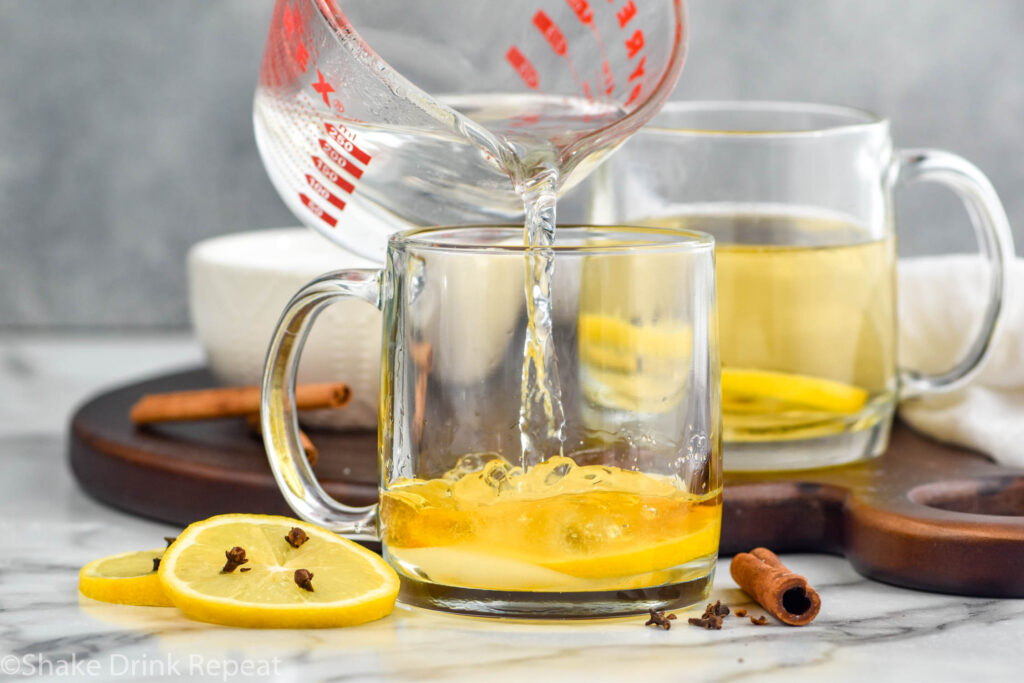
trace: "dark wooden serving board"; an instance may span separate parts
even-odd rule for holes
[[[939,592],[998,597],[1024,597],[1024,470],[997,466],[980,454],[936,443],[897,423],[887,453],[872,461],[852,466],[765,475],[726,475],[721,554],[726,555],[764,545],[778,552],[803,551],[844,554],[863,575],[895,584]],[[204,370],[192,370],[159,377],[107,392],[88,401],[73,416],[69,444],[71,466],[82,487],[96,498],[124,510],[181,525],[216,514],[231,512],[291,513],[278,492],[259,440],[240,419],[135,427],[128,419],[129,407],[144,393],[186,390],[214,386],[213,378]],[[316,469],[327,492],[344,502],[361,506],[377,500],[376,434],[372,432],[323,431],[308,432],[322,453]]]

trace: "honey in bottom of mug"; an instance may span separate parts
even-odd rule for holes
[[[638,588],[678,583],[706,576],[714,565],[719,541],[721,513],[721,488],[700,496],[687,493],[674,478],[600,465],[577,465],[572,459],[556,455],[524,472],[499,457],[466,456],[446,475],[433,479],[405,479],[394,482],[381,496],[382,535],[389,558],[405,575],[430,583],[479,589],[526,591],[593,591]]]

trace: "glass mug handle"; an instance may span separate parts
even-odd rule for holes
[[[900,400],[955,390],[971,380],[982,368],[992,349],[992,342],[1001,323],[1001,316],[1010,292],[1010,283],[1007,277],[1014,251],[1012,235],[1005,211],[991,183],[977,167],[959,156],[943,151],[928,149],[897,150],[893,163],[892,183],[903,181],[921,181],[938,183],[949,187],[964,203],[973,226],[981,254],[985,257],[991,272],[988,290],[988,300],[980,327],[972,343],[960,359],[946,372],[929,374],[900,369]]]
[[[338,502],[325,492],[317,480],[300,445],[295,397],[296,378],[300,355],[314,320],[330,304],[349,298],[360,299],[381,308],[381,271],[372,269],[348,269],[325,274],[304,286],[291,299],[277,325],[270,344],[264,371],[261,395],[261,425],[264,443],[270,465],[279,488],[289,505],[300,517],[353,539],[377,540],[377,504],[363,507],[351,507]]]

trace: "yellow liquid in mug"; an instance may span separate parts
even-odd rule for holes
[[[688,215],[644,220],[644,224],[678,227],[708,232],[716,238],[716,277],[722,375],[723,437],[731,443],[815,438],[870,428],[887,414],[894,396],[895,358],[895,244],[892,238],[872,239],[862,227],[846,221],[817,215],[741,214]]]
[[[434,480],[407,479],[394,482],[382,495],[381,520],[388,555],[401,572],[420,580],[444,585],[493,590],[536,591],[595,591],[650,587],[690,580],[707,575],[718,549],[721,513],[721,489],[700,497],[686,493],[672,479],[601,465],[580,466],[567,457],[554,456],[524,472],[496,456],[465,456],[453,470]]]

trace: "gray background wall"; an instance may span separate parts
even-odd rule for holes
[[[273,0],[0,0],[0,329],[84,329],[181,328],[186,326],[184,254],[191,243],[212,235],[295,223],[265,178],[251,135],[251,98]],[[834,102],[869,108],[891,116],[899,145],[943,147],[966,156],[987,171],[1004,201],[1019,242],[1024,239],[1024,9],[1021,0],[690,0],[692,50],[675,98],[766,98]],[[963,211],[943,191],[921,187],[903,193],[898,204],[904,224],[901,249],[905,255],[971,249]]]

